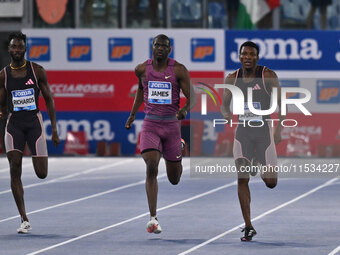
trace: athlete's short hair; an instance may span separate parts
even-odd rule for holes
[[[240,55],[241,53],[242,48],[247,46],[255,48],[257,51],[257,55],[259,55],[259,49],[258,45],[251,41],[248,41],[244,42],[240,47],[239,51]]]
[[[154,43],[157,38],[165,40],[167,40],[170,47],[170,41],[169,37],[163,34],[161,34],[157,35],[156,37],[154,37],[153,41],[153,45]]]
[[[26,34],[23,34],[23,33],[19,31],[20,32],[13,32],[9,34],[8,39],[8,46],[13,38],[14,39],[23,40],[26,45]]]

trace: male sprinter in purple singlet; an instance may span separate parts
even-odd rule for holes
[[[242,67],[226,77],[225,84],[234,85],[243,91],[245,107],[243,115],[238,116],[238,122],[246,125],[238,124],[235,135],[233,152],[236,166],[238,170],[238,195],[245,224],[245,228],[243,229],[244,235],[240,241],[251,241],[256,232],[251,223],[250,210],[250,192],[248,184],[249,182],[249,171],[244,171],[247,166],[251,166],[252,159],[256,159],[262,166],[276,166],[277,162],[277,158],[275,145],[281,141],[281,121],[285,119],[281,112],[281,92],[280,87],[276,73],[266,67],[257,65],[259,58],[259,47],[251,41],[247,41],[240,46],[239,53],[239,57]],[[278,89],[279,122],[273,135],[271,124],[266,119],[270,120],[270,116],[259,116],[249,112],[249,108],[247,105],[247,89],[252,87],[253,104],[254,108],[260,110],[266,110],[270,108],[271,92],[274,87]],[[230,122],[232,115],[229,107],[232,97],[231,92],[225,88],[223,102],[222,113],[226,119]],[[262,174],[262,178],[268,188],[274,188],[277,183],[277,173],[273,171],[267,171]]]
[[[11,63],[0,72],[0,119],[4,116],[6,110],[9,111],[5,133],[5,141],[7,157],[9,161],[11,181],[11,188],[22,222],[17,232],[20,233],[26,233],[31,230],[31,226],[27,217],[24,202],[24,193],[21,180],[23,151],[27,142],[31,152],[33,164],[36,175],[42,179],[46,178],[48,170],[48,157],[42,117],[38,105],[39,93],[43,95],[51,122],[52,130],[52,141],[56,147],[59,143],[59,139],[56,126],[56,116],[53,98],[47,80],[46,73],[43,67],[35,63],[26,60],[24,57],[26,50],[26,35],[20,32],[9,34],[8,43],[8,49],[11,59]]]
[[[160,34],[153,39],[152,50],[152,58],[139,65],[134,69],[139,81],[139,85],[132,110],[125,127],[129,129],[134,121],[135,115],[144,100],[145,106],[145,111],[146,115],[143,124],[140,140],[140,147],[142,156],[146,164],[146,190],[150,214],[150,220],[147,224],[147,232],[160,234],[162,230],[158,222],[156,213],[158,186],[157,179],[159,162],[162,153],[166,163],[167,176],[171,184],[175,185],[179,183],[182,172],[182,154],[180,120],[185,118],[188,112],[194,105],[195,98],[190,80],[189,74],[185,66],[168,57],[169,53],[171,52],[170,41],[166,35]],[[187,100],[183,108],[179,110],[180,96],[181,89]]]

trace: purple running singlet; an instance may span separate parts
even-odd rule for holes
[[[146,116],[143,123],[140,143],[141,153],[145,152],[146,150],[153,149],[160,151],[163,155],[164,158],[170,161],[179,161],[182,159],[181,146],[181,137],[180,122],[176,117],[176,113],[179,109],[180,95],[180,86],[176,79],[174,68],[175,60],[168,58],[168,66],[164,72],[158,72],[153,69],[152,63],[152,59],[147,60],[145,78],[142,84],[143,85],[145,109]]]

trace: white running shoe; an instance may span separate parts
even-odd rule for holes
[[[157,217],[151,217],[149,222],[148,222],[146,227],[148,232],[151,233],[153,233],[158,234],[162,232],[161,226],[159,224]]]
[[[17,232],[20,233],[27,233],[32,229],[30,223],[27,221],[23,221],[21,224],[19,229],[17,229]]]

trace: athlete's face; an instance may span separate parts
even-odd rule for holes
[[[24,59],[24,57],[26,50],[26,46],[23,40],[20,40],[15,38],[11,40],[8,47],[8,51],[11,57],[14,61],[20,61]]]
[[[239,56],[239,59],[241,63],[243,68],[249,70],[255,68],[257,64],[259,57],[256,48],[248,46],[244,46],[243,48],[242,46],[241,52]]]
[[[160,38],[156,38],[153,43],[152,50],[154,58],[158,60],[159,61],[166,59],[167,59],[168,56],[171,50],[170,44],[169,40]]]

